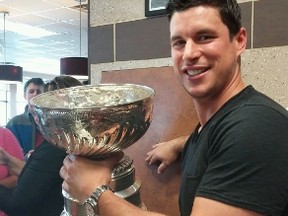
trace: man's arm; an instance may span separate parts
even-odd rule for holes
[[[141,216],[163,216],[163,214],[147,211],[142,210],[120,198],[115,196],[111,191],[103,193],[103,194],[99,200],[99,211],[100,215],[105,216],[130,216],[134,215]],[[200,197],[196,197],[194,203],[192,211],[191,216],[232,216],[230,215],[239,216],[264,216],[266,215],[257,213],[244,209],[229,205],[213,200]],[[113,208],[110,207],[113,206]]]
[[[123,199],[115,195],[110,191],[105,191],[101,196],[98,203],[99,207],[99,215],[104,216],[137,216],[165,216],[162,214],[148,211],[140,209],[140,208],[135,206]]]

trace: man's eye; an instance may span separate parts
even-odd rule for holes
[[[172,42],[172,46],[175,47],[180,47],[184,45],[185,45],[185,41],[181,40],[177,40],[177,41]]]
[[[198,41],[205,41],[213,39],[212,38],[212,36],[208,35],[202,35],[198,37]]]
[[[199,40],[202,41],[207,39],[207,36],[205,35],[203,35],[199,37]]]

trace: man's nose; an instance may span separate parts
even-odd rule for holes
[[[189,41],[187,41],[185,45],[184,53],[183,58],[184,60],[188,60],[191,61],[200,57],[201,53],[198,45],[191,40]]]
[[[39,95],[41,92],[40,90],[39,90],[35,92],[35,96]]]

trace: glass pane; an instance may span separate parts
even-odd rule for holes
[[[6,108],[7,103],[5,102],[0,102],[0,113],[1,111],[0,120],[0,126],[2,126],[2,127],[6,125],[7,121],[6,123],[7,119],[6,121],[7,112],[6,114],[7,106]]]
[[[7,100],[6,91],[0,90],[0,114],[1,112],[0,119],[0,126],[5,126],[7,121]]]

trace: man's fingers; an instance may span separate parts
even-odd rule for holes
[[[73,162],[74,160],[75,162],[75,156],[73,154],[69,154],[68,157],[69,160]]]
[[[167,165],[163,163],[161,163],[158,168],[157,172],[159,173],[157,174],[162,174],[165,170],[167,167]]]
[[[68,190],[68,186],[66,182],[64,180],[62,184],[62,189],[64,189],[67,193]]]
[[[62,166],[59,173],[60,173],[61,178],[65,180],[66,176],[66,172],[67,174],[66,169],[64,166]]]

